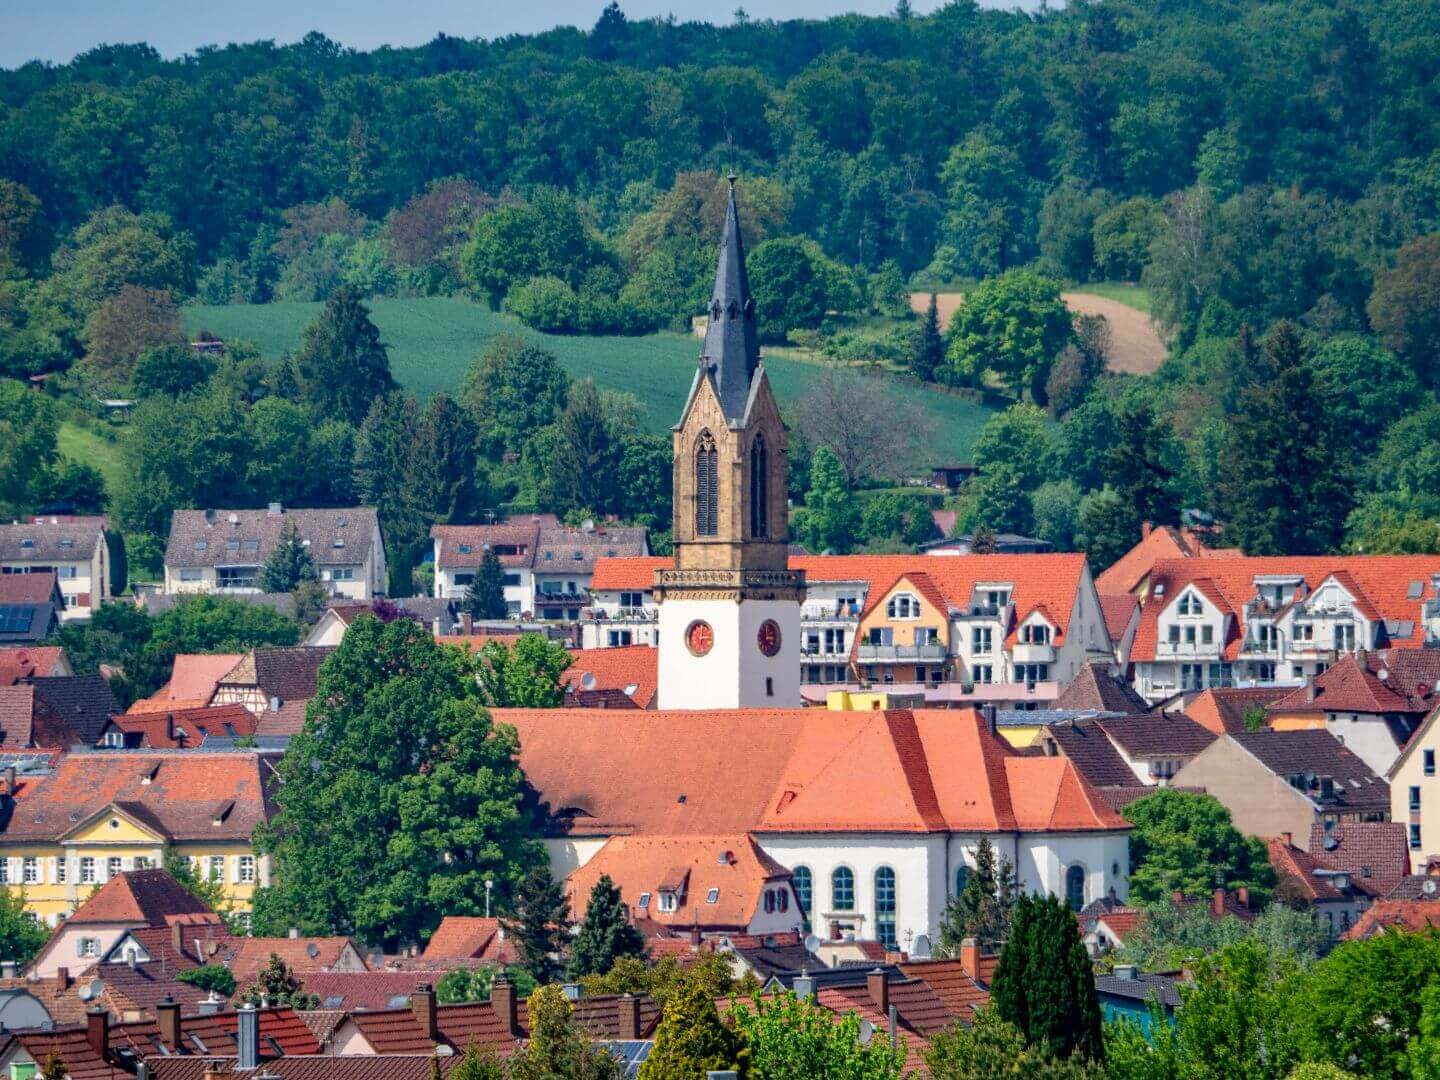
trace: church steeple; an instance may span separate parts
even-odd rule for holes
[[[720,400],[727,419],[738,420],[743,416],[754,376],[759,363],[759,349],[755,307],[750,291],[735,196],[734,175],[729,177],[728,200],[706,333],[702,351],[702,361],[714,378]]]

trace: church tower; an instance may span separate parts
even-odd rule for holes
[[[788,569],[787,436],[759,354],[755,306],[750,293],[732,176],[706,335],[689,396],[673,435],[675,568],[657,571],[655,592],[659,608],[659,707],[667,709],[800,707],[800,607],[804,591],[803,572]]]

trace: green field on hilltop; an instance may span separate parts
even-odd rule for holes
[[[423,398],[440,391],[458,392],[468,367],[492,337],[502,333],[517,334],[543,342],[574,378],[593,378],[599,386],[629,392],[641,401],[646,425],[655,432],[666,431],[678,417],[693,374],[699,342],[682,334],[660,333],[637,338],[556,336],[534,332],[512,317],[464,300],[448,298],[382,299],[369,301],[373,318],[389,350],[392,371],[401,385]],[[968,400],[896,378],[866,376],[874,391],[892,402],[897,423],[919,413],[933,420],[936,440],[907,465],[917,470],[933,462],[967,460],[974,438],[992,410]],[[222,339],[249,339],[269,361],[298,346],[303,329],[321,309],[319,303],[275,303],[264,305],[194,306],[185,309],[186,327],[192,334],[206,329]],[[821,363],[777,356],[767,359],[767,369],[782,407],[800,398],[824,369]]]
[[[77,462],[90,465],[100,471],[105,481],[107,490],[114,492],[120,471],[119,448],[115,442],[85,427],[68,420],[60,423],[57,435],[58,449],[63,456]]]

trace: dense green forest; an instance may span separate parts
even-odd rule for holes
[[[162,396],[166,418],[233,406],[241,430],[291,406],[297,428],[328,432],[322,473],[351,453],[373,396],[394,386],[380,364],[341,402],[315,380],[372,350],[353,300],[370,296],[472,295],[553,333],[632,334],[684,326],[707,298],[727,172],[738,172],[756,296],[766,339],[881,360],[922,380],[1016,400],[975,446],[981,476],[961,498],[962,526],[1030,529],[1106,561],[1143,519],[1175,519],[1184,506],[1211,512],[1250,551],[1437,547],[1440,321],[1440,7],[1412,0],[1134,3],[1108,0],[1023,15],[952,2],[934,14],[775,23],[740,19],[728,26],[627,19],[613,3],[592,27],[487,42],[441,37],[420,48],[351,52],[315,34],[294,45],[232,44],[169,61],[142,45],[97,48],[64,65],[33,64],[0,73],[0,375],[54,374],[51,397],[83,406],[100,395]],[[132,432],[120,438],[121,480],[107,491],[49,443],[29,448],[32,481],[0,481],[0,503],[24,509],[60,496],[110,504],[132,532],[155,535],[169,506],[215,497],[265,501],[264,480],[199,479],[195,462],[140,478],[136,443],[147,428],[143,399]],[[241,355],[198,377],[178,358],[179,304],[330,300],[350,296],[292,360],[265,372]],[[1067,318],[1057,299],[1062,282],[1142,280],[1172,357],[1152,378],[1104,377],[1105,327]],[[553,456],[564,402],[538,424],[550,438],[473,447],[492,503],[537,505],[553,496],[554,478],[520,463]],[[802,428],[795,493],[833,481],[832,456],[847,487],[882,481],[886,446],[867,458],[819,425]],[[962,283],[971,293],[947,334],[907,311],[906,291]],[[813,527],[831,548],[899,540],[894,507],[887,536],[845,519]],[[602,397],[594,407],[616,448],[640,445],[624,401]],[[651,509],[617,496],[598,508],[581,489],[557,507],[638,515]],[[311,499],[364,496],[359,468],[333,491],[312,484]],[[360,336],[337,345],[335,318]],[[464,423],[485,426],[488,416],[464,406]],[[668,486],[647,474],[636,494]],[[665,457],[650,443],[645,469]]]

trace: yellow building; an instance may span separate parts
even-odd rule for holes
[[[1391,795],[1391,821],[1406,823],[1412,872],[1423,872],[1430,857],[1440,855],[1440,777],[1437,773],[1437,759],[1440,755],[1440,726],[1437,722],[1440,707],[1427,715],[1387,773]]]
[[[269,881],[268,859],[256,856],[250,843],[255,828],[266,820],[265,786],[273,779],[275,756],[248,751],[95,751],[66,754],[47,776],[18,778],[7,795],[0,841],[0,884],[23,892],[27,910],[51,926],[68,915],[102,884],[123,871],[162,867],[169,856],[185,857],[199,873],[222,884],[227,901],[238,910],[249,910],[255,888]]]

